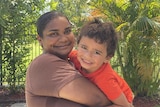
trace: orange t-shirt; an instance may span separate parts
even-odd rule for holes
[[[77,51],[72,51],[69,56],[70,60],[75,64],[76,69],[78,69],[78,70],[82,75],[86,77],[99,87],[108,98],[112,101],[119,97],[121,93],[124,93],[128,101],[128,102],[132,103],[133,99],[133,94],[131,89],[125,80],[118,75],[112,68],[109,63],[103,64],[97,71],[90,73],[86,73],[82,71],[81,66],[78,60],[77,59]]]

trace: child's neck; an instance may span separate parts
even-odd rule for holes
[[[82,71],[88,74],[91,73],[91,72],[83,68],[81,68]]]

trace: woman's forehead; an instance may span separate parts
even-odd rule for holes
[[[54,30],[52,29],[56,30],[65,29],[69,27],[71,27],[71,25],[68,20],[64,17],[58,17],[53,19],[46,25],[46,29],[51,29]]]

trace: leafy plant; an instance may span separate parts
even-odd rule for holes
[[[40,9],[43,7],[42,3],[38,0],[27,0],[21,1],[17,0],[11,1],[1,0],[0,3],[1,7],[0,14],[0,30],[1,36],[0,40],[1,46],[1,50],[0,52],[1,56],[0,60],[1,68],[0,76],[2,77],[0,83],[1,81],[1,85],[6,85],[3,83],[6,83],[9,87],[11,93],[13,93],[17,91],[17,87],[22,86],[24,86],[25,76],[28,59],[25,58],[29,55],[29,53],[30,47],[26,46],[31,44],[35,37],[32,36],[33,35],[35,36],[36,31],[35,26],[35,21],[40,13]]]
[[[115,66],[119,65],[118,66],[118,70],[120,70],[123,75],[124,79],[128,82],[135,94],[135,95],[140,96],[152,96],[156,94],[158,90],[158,88],[160,84],[160,78],[159,74],[160,70],[159,63],[160,65],[159,59],[160,61],[160,32],[160,22],[159,24],[160,17],[158,17],[160,14],[160,9],[159,11],[160,5],[157,4],[160,4],[157,0],[144,0],[128,1],[128,2],[124,0],[119,1],[111,0],[102,0],[96,1],[94,0],[88,3],[93,8],[99,11],[100,13],[105,15],[105,17],[99,17],[101,18],[105,21],[107,20],[111,21],[115,24],[117,32],[119,33],[119,44],[116,55],[117,55],[115,61]]]

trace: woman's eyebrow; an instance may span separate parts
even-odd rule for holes
[[[51,29],[48,31],[60,31],[57,29]],[[66,30],[67,29],[71,29],[72,27],[73,26],[69,26],[64,29]]]
[[[69,26],[64,29],[67,29],[74,28],[71,26]]]
[[[58,29],[51,29],[48,31],[58,31]]]

